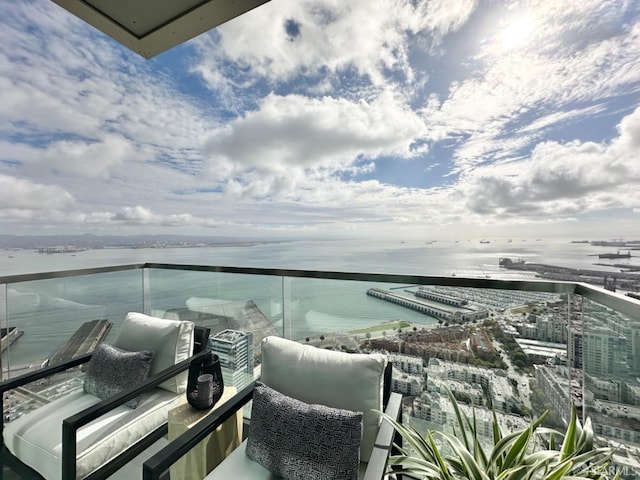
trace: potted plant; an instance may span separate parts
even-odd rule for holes
[[[493,444],[490,450],[480,444],[477,431],[475,413],[471,419],[461,410],[453,394],[449,390],[448,395],[454,409],[457,421],[453,434],[441,431],[429,431],[424,435],[411,426],[405,426],[382,414],[393,426],[402,439],[403,446],[398,446],[400,454],[391,455],[388,462],[395,474],[403,474],[419,479],[431,479],[454,480],[460,479],[481,480],[544,479],[549,480],[570,479],[595,479],[604,480],[619,478],[619,474],[611,475],[609,468],[613,453],[610,448],[594,448],[592,424],[588,418],[583,427],[577,417],[576,408],[572,406],[571,419],[563,433],[540,426],[546,412],[524,429],[506,434],[501,431],[495,412],[493,412]]]

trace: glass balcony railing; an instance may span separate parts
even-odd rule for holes
[[[128,311],[140,311],[157,317],[185,319],[211,329],[210,345],[215,349],[216,336],[229,329],[246,333],[250,360],[234,367],[247,375],[228,370],[226,382],[246,382],[260,362],[259,341],[267,335],[278,335],[321,347],[350,351],[385,350],[394,362],[393,389],[405,395],[404,421],[425,429],[452,429],[455,419],[444,391],[448,388],[471,410],[490,438],[490,407],[496,410],[505,429],[524,427],[531,417],[548,410],[547,425],[563,427],[573,402],[584,419],[590,416],[599,442],[617,446],[616,463],[625,478],[640,478],[640,434],[640,301],[585,284],[547,281],[521,281],[471,278],[152,264],[138,264],[66,272],[0,277],[0,317],[2,329],[2,377],[6,379],[89,350],[99,341],[112,339]],[[75,388],[82,388],[82,371],[12,393],[3,416],[7,422]]]

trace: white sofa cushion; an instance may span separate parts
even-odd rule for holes
[[[84,477],[122,451],[127,446],[137,441],[167,421],[168,411],[179,397],[172,393],[159,389],[142,395],[140,402],[135,410],[123,405],[115,409],[78,430],[77,445],[77,478]],[[32,467],[48,480],[61,479],[62,425],[63,420],[100,401],[97,397],[79,390],[45,405],[26,415],[6,424],[4,428],[4,440],[7,447],[14,455]]]
[[[267,480],[275,480],[279,478],[257,463],[248,458],[246,451],[247,441],[244,441],[241,445],[228,455],[223,462],[218,465],[215,469],[206,476],[204,480],[230,480],[234,479]]]
[[[371,410],[382,410],[382,396],[383,376],[387,358],[380,354],[353,354],[322,349],[274,336],[269,336],[262,341],[262,370],[261,381],[277,391],[306,403],[324,405],[335,408],[363,412],[363,436],[360,452],[361,461],[367,462],[371,456],[381,417]]]
[[[158,318],[131,311],[126,317],[114,343],[116,347],[133,352],[146,350],[155,352],[149,376],[153,376],[163,370],[191,356],[193,351],[194,322]],[[175,393],[185,393],[188,373],[185,371],[160,385],[160,387]]]

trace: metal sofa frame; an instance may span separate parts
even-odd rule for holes
[[[99,402],[65,419],[62,425],[62,480],[76,480],[76,439],[78,429],[141,394],[149,391],[187,369],[192,360],[205,354],[203,345],[197,343],[209,334],[209,329],[196,326],[194,334],[196,341],[194,347],[196,354],[156,374],[140,384],[123,391],[119,394]],[[109,477],[161,438],[167,434],[168,428],[166,422],[153,431],[115,456],[109,461],[88,475],[82,480],[101,480]],[[63,363],[48,367],[13,378],[0,383],[0,407],[4,412],[4,393],[27,384],[87,363],[93,354],[88,353]],[[4,463],[15,471],[23,472],[34,478],[41,479],[41,475],[12,454],[4,444],[4,420],[0,424],[0,445],[1,451],[0,480],[3,478]]]
[[[203,439],[235,414],[252,399],[255,384],[253,383],[239,392],[230,400],[222,405],[191,429],[180,436],[143,463],[143,480],[160,480],[169,467],[195,446]],[[380,425],[373,450],[363,480],[382,480],[387,472],[387,459],[393,448],[394,440],[400,440],[392,426],[389,422],[383,420]],[[401,421],[401,395],[390,391],[392,366],[390,361],[386,367],[384,374],[383,401],[384,412],[396,421]]]

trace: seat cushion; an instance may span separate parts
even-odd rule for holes
[[[259,463],[269,471],[289,480],[356,480],[358,471],[360,446],[362,433],[362,412],[356,412],[314,404],[309,404],[289,397],[257,381],[252,401],[251,422],[246,452],[249,458]]]
[[[135,410],[123,405],[115,409],[78,430],[77,443],[77,477],[82,478],[118,454],[126,447],[139,440],[167,421],[168,411],[179,397],[164,390],[156,389],[153,391],[142,395],[140,402]],[[60,398],[6,424],[4,428],[4,438],[5,444],[12,454],[33,468],[48,480],[61,479],[62,423],[64,419],[100,401],[98,397],[79,391]]]
[[[277,480],[282,478],[273,474],[256,462],[247,457],[246,452],[247,441],[245,441],[237,448],[221,463],[211,472],[206,476],[204,480],[230,480],[234,479],[261,480]]]
[[[159,372],[191,356],[193,351],[193,336],[194,326],[193,322],[158,318],[131,311],[126,317],[120,329],[113,346],[130,351],[141,351],[146,350],[155,352],[149,376],[153,376]],[[173,393],[183,393],[186,389],[188,372],[184,371],[159,386]]]
[[[380,417],[371,410],[382,410],[383,375],[386,364],[386,358],[380,354],[352,354],[322,349],[274,336],[264,338],[262,345],[262,366],[261,381],[275,390],[309,404],[319,404],[341,409],[363,412],[363,437],[360,449],[360,459],[365,462],[369,460],[380,423]]]
[[[246,454],[247,441],[245,441],[237,448],[221,463],[211,472],[206,476],[204,480],[230,480],[234,479],[243,480],[279,480],[282,478],[273,474],[256,462],[252,461]],[[360,462],[358,475],[358,479],[363,479],[368,463]]]

